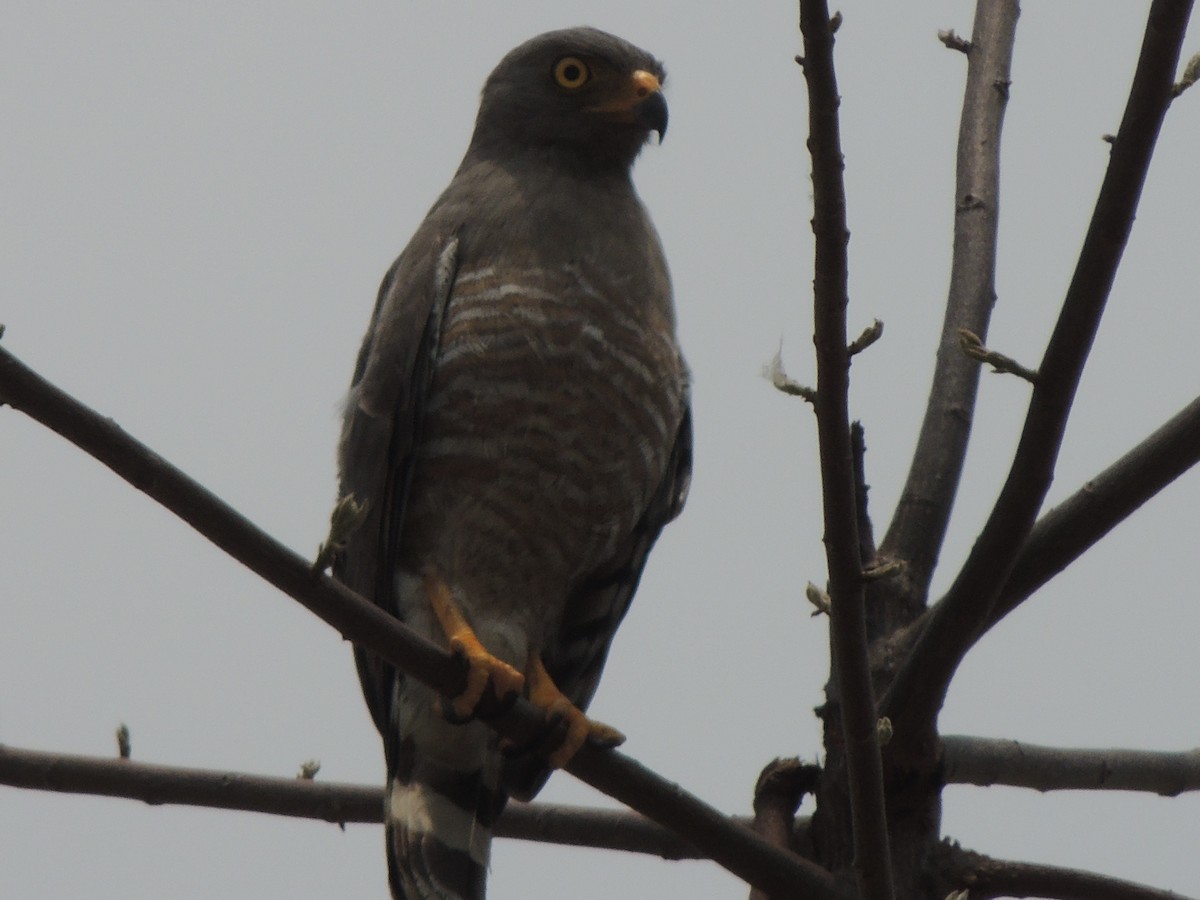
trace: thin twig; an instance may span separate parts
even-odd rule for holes
[[[955,670],[969,648],[993,619],[993,610],[1049,488],[1071,405],[1130,231],[1159,130],[1171,99],[1172,82],[1192,0],[1154,0],[1129,98],[1089,229],[1056,326],[1040,366],[1024,428],[1007,481],[963,568],[924,629],[883,699],[883,711],[896,725],[896,741],[919,743],[928,740]]]
[[[968,357],[978,362],[991,365],[996,373],[1013,374],[1031,383],[1036,383],[1038,377],[1036,371],[1026,368],[1012,358],[986,347],[980,337],[968,329],[962,328],[959,332],[961,349]]]
[[[826,547],[831,599],[831,652],[845,742],[853,831],[855,875],[862,900],[889,900],[894,896],[880,752],[876,729],[877,718],[867,650],[864,591],[857,525],[855,486],[848,411],[849,359],[846,331],[848,234],[838,114],[839,99],[833,60],[833,33],[825,0],[800,0],[800,15],[809,103],[809,147],[812,159],[815,251],[814,260],[814,341],[817,359],[817,395],[815,401],[820,452]]]
[[[103,418],[30,370],[0,347],[0,400],[59,433],[195,528],[210,541],[310,610],[345,636],[446,696],[453,696],[464,687],[464,673],[460,662],[368,601],[325,576],[312,572],[310,563],[284,547],[192,479],[122,431],[112,420]],[[585,745],[567,767],[572,774],[672,829],[745,881],[773,891],[811,891],[817,897],[837,897],[843,893],[831,876],[819,867],[770,845],[687,792],[620,753]],[[521,699],[506,712],[492,717],[488,723],[520,746],[533,742],[545,728],[544,716],[528,702]]]
[[[1029,788],[1040,791],[1065,790],[1112,790],[1144,792],[1173,797],[1186,792],[1200,791],[1200,748],[1176,752],[1163,752],[1120,749],[1083,749],[1048,747],[1005,739],[993,739],[950,735],[943,738],[944,777],[947,783],[983,786],[1000,785]]]
[[[945,30],[939,30],[937,33],[938,40],[948,49],[954,50],[966,54],[968,54],[972,48],[972,42],[959,36],[952,28]]]

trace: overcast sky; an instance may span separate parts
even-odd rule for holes
[[[672,261],[683,344],[694,372],[697,449],[693,494],[683,518],[665,531],[610,660],[593,712],[628,733],[628,753],[729,813],[747,813],[757,772],[773,756],[820,754],[815,707],[827,672],[826,621],[810,618],[802,586],[824,577],[813,417],[805,404],[774,392],[759,374],[781,343],[790,374],[811,382],[811,215],[795,3],[608,3],[129,3],[7,3],[0,38],[0,315],[7,349],[156,449],[298,552],[312,556],[328,525],[339,407],[380,278],[457,165],[472,127],[480,84],[506,50],[542,30],[588,23],[625,36],[666,60],[672,125],[664,145],[646,148],[635,175]],[[116,724],[128,722],[137,760],[288,776],[313,757],[327,780],[381,783],[382,752],[359,695],[349,647],[327,626],[232,561],[110,472],[23,415],[0,411],[0,742],[52,751],[113,755]],[[854,363],[852,411],[867,427],[872,509],[882,532],[902,484],[928,388],[948,276],[955,136],[966,62],[935,40],[940,27],[970,34],[972,3],[845,3],[837,47],[849,194],[852,331],[880,317],[885,337]],[[941,719],[943,730],[1063,745],[1183,749],[1200,744],[1196,649],[1200,618],[1194,569],[1200,478],[1191,472],[1001,625],[966,661]],[[385,897],[382,829],[0,788],[0,896],[16,898]],[[1149,3],[1029,2],[1021,20],[1004,147],[998,305],[989,344],[1035,366],[1067,283],[1124,104]],[[1051,499],[1065,497],[1196,395],[1200,93],[1185,95],[1168,114],[1132,241],[1072,417]],[[1196,842],[1200,799],[949,787],[944,833],[983,853],[1085,867],[1200,895]],[[684,863],[499,840],[494,849],[490,896],[498,900],[745,896],[744,887],[711,863]],[[973,444],[936,587],[947,585],[1004,480],[1029,389],[1014,377],[985,376]],[[589,805],[610,802],[566,775],[555,776],[541,798]]]

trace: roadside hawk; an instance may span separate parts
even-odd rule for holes
[[[366,503],[365,520],[345,541],[334,563],[337,578],[464,659],[469,673],[466,693],[447,703],[367,652],[355,651],[363,692],[384,742],[387,771],[386,830],[391,890],[397,898],[483,898],[492,824],[509,795],[528,799],[587,740],[615,746],[621,733],[584,717],[617,627],[628,608],[652,544],[683,505],[692,469],[688,376],[676,339],[669,277],[658,237],[630,181],[630,167],[653,130],[661,138],[668,124],[661,63],[630,43],[592,28],[544,33],[509,52],[487,79],[471,143],[453,179],[384,278],[354,374],[339,450],[341,494]],[[558,726],[539,752],[515,752],[472,716],[488,684],[498,697],[523,692]]]

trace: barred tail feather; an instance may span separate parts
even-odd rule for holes
[[[487,759],[482,767],[465,772],[419,756],[411,740],[402,740],[389,781],[386,815],[387,849],[391,890],[396,900],[483,900],[491,838],[491,825],[504,804],[505,796],[497,787],[498,759]]]

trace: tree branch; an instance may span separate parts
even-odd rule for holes
[[[1110,532],[1117,525],[1200,460],[1200,396],[1144,440],[1037,521],[993,609],[986,629],[975,635],[976,642],[993,626]],[[938,607],[934,606],[915,622],[888,638],[890,655],[901,659],[908,651]]]
[[[1040,864],[998,860],[959,850],[954,881],[969,890],[969,900],[985,900],[989,898],[1047,898],[1051,900],[1187,900],[1183,895],[1091,872]]]
[[[122,431],[112,420],[103,418],[30,370],[0,347],[0,400],[59,433],[195,528],[198,532],[352,640],[446,696],[462,690],[464,673],[460,662],[368,601],[325,576],[311,571],[311,563],[287,549],[178,469]],[[839,897],[843,891],[828,873],[805,860],[767,844],[746,827],[733,823],[712,807],[620,753],[585,745],[567,767],[570,773],[675,831],[730,871],[750,883],[775,892],[811,891],[818,897]],[[525,700],[519,700],[510,710],[489,720],[489,724],[519,745],[529,744],[544,728],[544,716]]]
[[[157,765],[122,759],[42,752],[0,745],[0,784],[29,789],[140,800],[150,805],[185,805],[315,819],[342,825],[349,823],[382,824],[383,791],[380,787],[254,775],[236,772]],[[674,832],[635,812],[554,804],[509,802],[493,829],[497,837],[647,854],[670,860],[703,859],[708,857]],[[750,827],[750,817],[729,817],[731,821]],[[808,818],[796,820],[799,833],[808,827]]]
[[[1045,791],[1060,790],[1115,790],[1144,792],[1173,797],[1186,792],[1200,791],[1200,748],[1177,752],[1158,752],[1121,749],[1076,749],[1041,746],[1007,739],[991,739],[961,736],[944,736],[944,777],[946,783],[983,786],[1002,785]]]
[[[831,654],[845,740],[854,843],[854,868],[862,900],[892,900],[893,890],[881,760],[876,728],[877,716],[867,649],[864,590],[859,546],[855,481],[848,409],[849,364],[846,329],[848,242],[838,111],[840,101],[833,62],[833,30],[825,0],[800,0],[800,26],[804,42],[804,69],[809,99],[809,148],[812,159],[815,249],[814,276],[814,339],[817,361],[817,393],[814,404],[818,426],[827,560],[831,595]]]
[[[1128,102],[1097,203],[1061,313],[1040,366],[1024,428],[1006,483],[963,568],[929,620],[883,699],[883,711],[896,725],[896,741],[909,751],[931,740],[936,718],[955,670],[969,648],[992,619],[994,607],[1049,487],[1073,398],[1131,228],[1157,136],[1170,101],[1173,79],[1192,0],[1154,0]]]
[[[980,376],[980,366],[961,352],[959,332],[964,328],[985,339],[996,297],[995,274],[998,229],[1000,140],[1009,94],[1011,66],[1019,8],[1017,0],[977,3],[971,41],[953,44],[967,55],[967,72],[957,149],[954,239],[949,291],[932,383],[922,426],[906,482],[881,548],[882,555],[904,561],[906,568],[902,586],[909,599],[924,602],[945,535],[965,460]]]
[[[1150,499],[1200,460],[1200,401],[1198,397],[1148,437],[1072,495],[1040,518],[1030,534],[986,624],[989,629]]]

